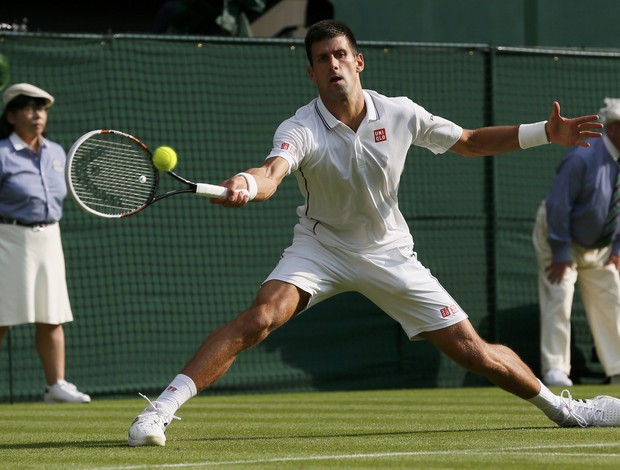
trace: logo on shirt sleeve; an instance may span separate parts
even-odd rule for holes
[[[387,136],[385,128],[381,128],[381,129],[374,130],[374,134],[375,142],[377,143],[382,142],[387,140]]]
[[[296,156],[296,151],[295,147],[291,144],[287,142],[283,142],[281,145],[281,149],[286,151],[290,153],[294,156]]]
[[[457,306],[453,304],[454,305],[447,306],[440,309],[440,313],[442,318],[446,318],[453,315],[458,314],[459,310]]]

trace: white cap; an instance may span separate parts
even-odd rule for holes
[[[602,122],[607,124],[611,122],[620,121],[620,98],[611,98],[607,97],[604,100],[606,106],[600,109],[599,113]]]
[[[15,98],[20,95],[23,95],[34,98],[42,98],[48,101],[48,106],[52,106],[55,100],[54,97],[42,89],[27,83],[18,83],[7,88],[4,92],[2,97],[4,108]]]

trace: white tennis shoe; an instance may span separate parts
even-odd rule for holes
[[[44,395],[44,402],[49,404],[70,403],[87,403],[91,401],[91,397],[90,396],[79,391],[75,385],[64,380],[59,380],[56,384],[46,387],[46,391]]]
[[[584,400],[580,399],[574,400],[568,390],[563,390],[560,397],[562,406],[560,416],[554,420],[560,427],[613,427],[620,426],[620,400],[616,398],[608,396],[598,396],[592,399],[588,399]]]
[[[149,406],[140,414],[134,420],[128,432],[128,445],[133,447],[136,446],[145,446],[150,445],[165,446],[166,442],[165,431],[170,422],[174,419],[182,419],[163,410],[145,396],[141,394],[139,394],[149,402]]]

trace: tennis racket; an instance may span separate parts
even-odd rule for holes
[[[221,198],[229,192],[225,187],[204,183],[194,183],[170,171],[165,173],[185,184],[184,188],[174,190],[158,195],[159,179],[159,170],[152,164],[152,153],[140,140],[126,133],[114,130],[93,130],[80,137],[72,146],[68,153],[65,175],[69,192],[79,207],[85,211],[96,216],[106,218],[123,218],[136,214],[152,204],[167,197],[183,193],[189,193],[212,198]]]

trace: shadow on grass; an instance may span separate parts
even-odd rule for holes
[[[40,449],[69,448],[109,448],[118,447],[122,445],[127,446],[126,440],[121,441],[117,440],[110,440],[106,441],[75,441],[69,442],[65,441],[47,442],[28,443],[18,444],[0,444],[0,450]]]
[[[433,434],[450,433],[493,432],[504,431],[517,431],[521,430],[525,431],[551,429],[552,430],[561,429],[553,426],[524,426],[522,427],[504,427],[481,429],[448,429],[427,431],[405,431],[383,432],[354,433],[344,434],[289,435],[271,436],[225,436],[201,438],[181,439],[184,441],[208,441],[212,442],[227,441],[272,441],[284,439],[314,440],[319,439],[349,438],[366,437],[397,436],[413,436],[422,434],[427,435]],[[0,444],[0,450],[52,449],[57,448],[109,448],[128,447],[126,440],[109,440],[107,441],[39,442],[35,443],[13,444]]]
[[[251,441],[287,439],[310,439],[314,440],[319,439],[347,438],[370,437],[395,436],[407,436],[439,434],[483,432],[514,431],[526,431],[550,429],[553,430],[561,428],[552,425],[548,426],[536,426],[508,427],[477,429],[452,429],[434,430],[378,432],[338,434],[306,435],[274,436],[253,436],[249,437],[229,436],[224,436],[204,438],[193,438],[184,440],[197,441]]]

